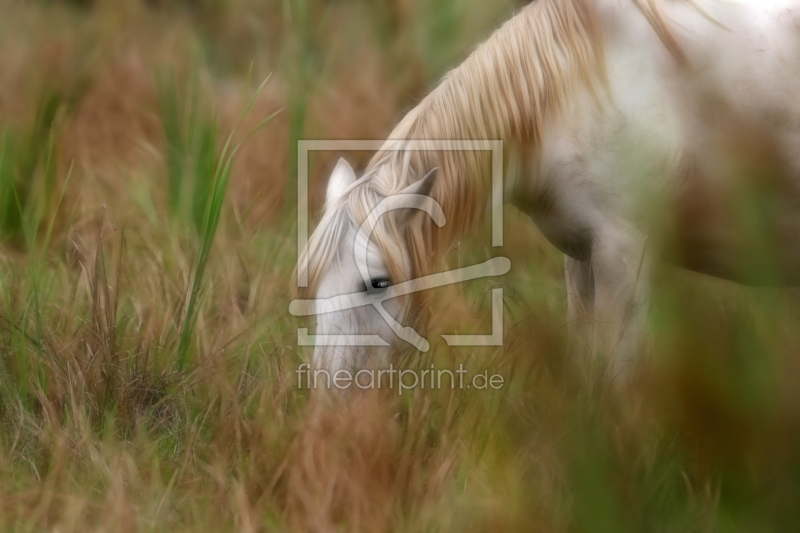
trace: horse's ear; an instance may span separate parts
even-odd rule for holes
[[[397,194],[415,194],[429,196],[436,179],[439,168],[434,168],[420,180],[407,187]]]
[[[397,193],[399,195],[409,194],[425,196],[429,196],[437,177],[439,168],[434,168],[420,180],[414,183]],[[401,216],[403,221],[407,222],[417,215],[420,211],[417,209],[405,209]]]
[[[347,189],[351,185],[356,181],[356,176],[354,170],[344,158],[340,158],[330,177],[327,188],[326,197],[326,204],[330,204],[340,197]]]

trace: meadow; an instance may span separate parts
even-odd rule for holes
[[[506,247],[513,268],[506,278],[443,289],[432,300],[431,352],[400,359],[403,368],[456,367],[502,375],[506,383],[499,391],[455,388],[371,391],[322,402],[298,383],[297,369],[311,354],[297,345],[297,328],[312,325],[288,314],[296,256],[296,148],[298,139],[380,139],[453,66],[524,2],[467,0],[0,0],[0,531],[302,531],[787,532],[800,529],[800,296],[796,290],[750,289],[663,267],[658,273],[642,369],[624,393],[605,387],[594,356],[568,349],[563,258],[521,213],[506,207]],[[504,347],[449,349],[437,334],[485,332],[491,323],[489,290],[499,284],[506,292]],[[371,154],[319,152],[310,160],[312,212],[320,210],[326,177],[340,155],[362,169]],[[470,264],[491,254],[480,235],[461,242],[447,263]]]

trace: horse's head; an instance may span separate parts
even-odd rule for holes
[[[317,323],[313,366],[333,372],[386,365],[390,347],[398,337],[419,348],[427,350],[427,342],[412,329],[403,325],[405,320],[413,320],[414,311],[407,281],[420,274],[419,264],[421,259],[419,219],[430,215],[439,226],[445,224],[441,207],[428,196],[437,171],[430,172],[422,179],[394,194],[380,190],[380,185],[371,180],[374,174],[357,180],[354,171],[343,158],[335,167],[328,184],[325,208],[322,220],[310,239],[306,251],[309,285],[306,294],[312,298]],[[429,214],[418,214],[421,209]]]

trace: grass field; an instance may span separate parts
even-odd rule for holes
[[[307,531],[788,532],[800,529],[800,301],[795,290],[751,290],[672,270],[659,271],[645,356],[652,362],[623,396],[604,387],[588,357],[567,357],[563,260],[524,217],[508,207],[506,250],[515,267],[505,279],[507,340],[504,348],[448,350],[436,333],[483,331],[490,325],[488,284],[449,289],[434,299],[432,351],[402,363],[411,368],[444,367],[503,375],[502,390],[422,389],[355,394],[345,402],[316,402],[297,382],[296,369],[310,354],[298,348],[296,328],[311,325],[288,314],[295,257],[294,183],[297,139],[379,139],[439,78],[521,3],[472,0],[273,0],[0,0],[0,531]],[[322,152],[311,160],[312,209],[319,210],[325,178],[340,154]],[[487,255],[478,238],[453,251],[452,264]],[[370,154],[346,154],[354,165],[364,165]]]

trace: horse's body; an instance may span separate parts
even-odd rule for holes
[[[674,2],[666,14],[688,61],[681,68],[642,18],[628,2],[598,2],[605,38],[609,85],[613,102],[599,108],[587,93],[542,133],[539,179],[526,181],[523,175],[514,200],[525,208],[549,240],[567,255],[566,268],[571,321],[587,317],[624,326],[621,355],[630,354],[638,341],[646,310],[649,263],[662,251],[648,247],[647,238],[665,224],[674,232],[670,259],[699,272],[744,283],[796,283],[800,278],[800,2],[754,0],[742,3],[705,2],[702,6],[718,25],[689,5]],[[747,231],[742,195],[758,191],[772,215],[760,236]],[[771,252],[780,251],[775,273],[752,272],[755,240],[770,240]],[[748,180],[768,180],[766,187]]]
[[[391,138],[504,139],[513,170],[506,177],[506,199],[530,215],[549,241],[565,253],[570,320],[605,322],[622,360],[635,352],[646,313],[648,274],[654,261],[668,259],[692,270],[745,283],[800,283],[800,1],[774,0],[663,2],[656,0],[540,0],[512,20],[452,74],[398,126]],[[354,229],[331,232],[322,227],[341,210],[355,223],[381,198],[398,193],[433,167],[443,167],[431,192],[455,227],[443,241],[462,231],[487,202],[485,176],[478,177],[481,164],[462,155],[432,153],[401,155],[384,152],[375,156],[364,179],[354,185],[352,176],[329,188],[328,210],[315,237],[327,240],[337,234],[342,250],[353,250]],[[434,243],[423,219],[420,231],[407,229],[404,221],[392,223],[369,255],[383,277],[393,280],[424,275],[426,262],[443,243]],[[357,288],[360,279],[351,267],[332,269],[319,259],[310,289],[318,298]],[[352,351],[340,346],[331,364],[331,352],[318,347],[316,358],[321,366],[353,365]],[[777,253],[767,265],[752,261],[761,239],[768,239]],[[320,319],[323,327],[354,330],[343,321],[346,312]],[[763,214],[755,218],[745,215],[751,195],[757,194]],[[310,246],[310,259],[338,245]],[[362,316],[356,329],[364,329],[372,320]],[[392,311],[398,318],[408,312],[408,306]]]

